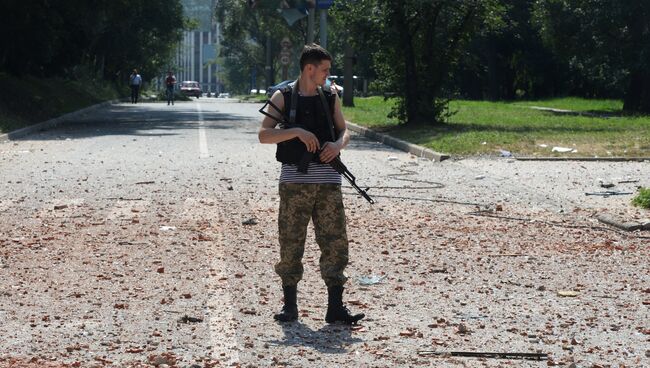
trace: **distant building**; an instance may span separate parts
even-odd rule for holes
[[[223,91],[223,86],[218,80],[217,73],[220,67],[216,62],[220,36],[214,13],[217,0],[181,0],[185,16],[198,22],[198,29],[184,32],[182,39],[178,47],[172,68],[178,81],[192,80],[200,82],[203,92],[219,93]]]

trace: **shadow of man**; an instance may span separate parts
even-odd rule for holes
[[[273,340],[268,343],[277,345],[290,346],[301,346],[310,347],[321,353],[338,354],[343,354],[348,352],[348,347],[354,344],[363,342],[363,339],[351,336],[352,330],[351,326],[339,324],[328,324],[317,330],[313,330],[308,326],[299,321],[288,323],[281,323],[284,335],[284,340]]]

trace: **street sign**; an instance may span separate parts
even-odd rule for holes
[[[290,57],[285,55],[282,55],[280,58],[280,63],[285,66],[290,64]]]

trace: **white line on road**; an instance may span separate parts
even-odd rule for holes
[[[220,219],[224,217],[216,204],[220,201],[215,198],[206,197],[202,198],[186,198],[181,216],[183,223],[193,223],[197,224],[207,222],[212,224],[201,232],[214,240],[210,242],[202,242],[201,245],[206,246],[200,251],[204,259],[210,260],[210,270],[206,270],[206,280],[205,285],[208,289],[204,291],[208,294],[207,306],[207,318],[210,342],[212,349],[210,353],[211,357],[218,360],[227,367],[239,366],[240,362],[238,335],[238,322],[233,312],[234,305],[232,292],[228,280],[231,275],[228,272],[228,265],[224,251],[224,239],[222,229],[216,225],[221,223]]]
[[[203,118],[203,114],[200,103],[196,103],[198,113],[199,129],[199,144],[200,158],[208,158],[209,156],[205,127],[205,123]]]

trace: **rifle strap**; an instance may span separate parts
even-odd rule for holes
[[[329,104],[327,102],[326,98],[324,94],[321,86],[318,86],[317,89],[322,104],[325,111],[325,114],[328,122],[330,133],[331,133],[332,141],[336,141],[336,136],[334,130],[334,124],[332,115]]]

